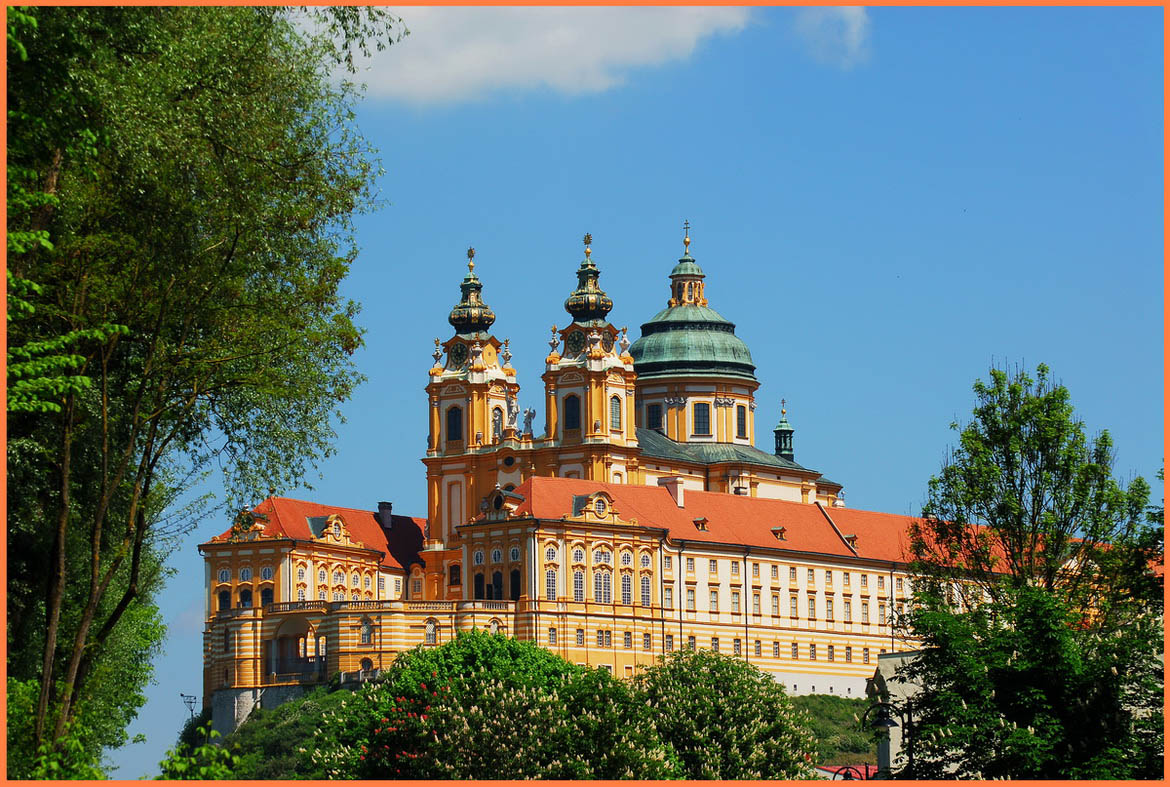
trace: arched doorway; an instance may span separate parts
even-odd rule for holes
[[[320,636],[314,629],[307,618],[296,616],[283,621],[272,639],[264,642],[263,662],[266,673],[283,675],[296,674],[306,676],[323,674],[324,666],[324,636]]]
[[[512,569],[510,576],[510,593],[508,598],[512,600],[516,600],[520,597],[521,591],[521,573],[519,569]]]

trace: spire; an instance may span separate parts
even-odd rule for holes
[[[462,299],[452,310],[448,319],[450,324],[461,334],[474,333],[488,330],[495,320],[494,312],[481,299],[482,284],[474,272],[474,262],[475,250],[472,246],[467,252],[468,262],[468,273],[460,285]]]
[[[794,461],[793,441],[793,434],[794,430],[789,423],[786,417],[786,400],[782,399],[781,419],[774,430],[776,450],[775,455],[783,459],[790,461]]]
[[[577,272],[578,285],[565,302],[565,310],[578,322],[585,322],[591,320],[603,320],[613,307],[613,302],[600,287],[598,283],[600,272],[591,259],[591,251],[592,235],[587,233],[584,237],[585,255]]]
[[[688,221],[684,221],[684,253],[670,274],[671,284],[671,297],[667,306],[691,305],[706,306],[708,302],[704,294],[705,286],[703,282],[705,275],[701,268],[690,254],[689,247],[691,240],[689,233],[691,226]]]

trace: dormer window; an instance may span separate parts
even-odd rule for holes
[[[332,533],[334,538],[341,539],[341,525],[339,521],[335,521],[332,526]]]
[[[697,530],[706,532],[708,529],[708,521],[706,517],[701,517],[692,521]]]
[[[782,541],[786,540],[786,528],[782,526],[776,526],[770,529],[772,533],[777,540]]]
[[[607,510],[607,504],[604,498],[599,497],[594,500],[593,506],[595,514],[600,517],[605,515]]]

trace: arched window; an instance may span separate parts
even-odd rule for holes
[[[499,406],[492,409],[492,420],[491,418],[493,440],[498,441],[502,438],[503,426],[503,410]]]
[[[599,549],[594,552],[593,557],[594,563],[606,564],[610,564],[611,560],[611,554],[606,550]]]
[[[323,568],[318,571],[318,583],[326,583],[326,572]]]
[[[747,438],[747,408],[743,405],[737,405],[737,437],[742,438]]]
[[[218,608],[222,611],[231,609],[231,594],[229,590],[221,590],[218,595]]]
[[[621,430],[622,420],[622,402],[619,396],[615,395],[610,398],[610,428],[614,430]]]
[[[218,571],[218,581],[222,583],[226,583],[230,581],[230,570],[225,568]]]
[[[351,585],[356,588],[360,586],[360,575],[355,572],[351,578]]]
[[[306,576],[304,567],[299,567],[297,571],[297,577],[298,581],[304,581]]]
[[[628,566],[632,565],[633,560],[632,553],[628,551],[623,551],[621,555],[620,560],[622,566]]]
[[[682,283],[678,283],[676,289],[676,299],[681,302],[683,299],[684,290],[684,286]]]
[[[581,570],[575,570],[573,573],[573,593],[575,602],[584,602],[585,587],[584,572]]]
[[[360,663],[361,670],[364,672],[370,672],[373,668],[373,663],[371,659],[367,658],[363,658]]]
[[[327,591],[323,589],[318,589],[318,599],[323,601],[327,599]]]
[[[557,571],[551,568],[546,570],[546,581],[545,596],[547,600],[555,600],[557,595]]]
[[[509,559],[514,562],[520,560],[520,548],[513,546],[509,551]]]
[[[564,401],[564,429],[581,429],[581,417],[580,400],[578,396],[574,395],[568,395]]]
[[[631,575],[627,573],[623,573],[621,577],[621,603],[626,604],[632,604],[632,579]]]
[[[333,584],[343,584],[344,580],[343,574],[339,571],[333,571]]]
[[[261,606],[266,606],[272,604],[274,599],[273,589],[269,587],[261,588]]]
[[[261,579],[266,581],[273,579],[274,573],[273,568],[265,566],[261,570]],[[303,579],[303,569],[299,578]]]
[[[252,578],[252,572],[251,568],[244,567],[240,569],[239,574],[239,578],[241,582],[250,581]]]
[[[437,622],[433,619],[428,619],[425,624],[425,631],[424,640],[425,644],[432,645],[437,644]]]
[[[500,621],[493,618],[489,624],[489,631],[492,635],[496,635],[500,633]]]
[[[640,564],[642,568],[649,568],[651,564],[651,558],[649,553],[643,553],[640,558]]]
[[[555,547],[550,546],[546,550],[545,556],[546,558],[546,562],[552,562],[556,561],[557,557],[557,551]]]
[[[474,599],[483,599],[485,591],[484,582],[484,575],[481,573],[476,573],[473,580],[474,590]]]
[[[473,565],[482,565],[484,561],[484,553],[480,550],[478,550],[473,553]]]
[[[698,402],[693,405],[693,433],[697,435],[711,435],[710,416],[710,407],[709,403],[703,402]]]
[[[240,608],[250,608],[252,605],[252,591],[249,589],[242,589],[239,594],[239,604]]]
[[[579,547],[573,548],[572,557],[572,561],[575,563],[580,563],[584,562],[585,558],[585,553],[583,549]]]
[[[491,563],[500,563],[502,560],[502,552],[499,548],[491,550]]]
[[[362,622],[360,633],[360,640],[361,644],[370,644],[372,640],[372,632],[373,628],[371,623],[367,620]]]
[[[602,570],[594,572],[594,588],[595,602],[600,603],[612,603],[612,577],[610,571]]]
[[[509,598],[513,600],[517,600],[521,593],[521,573],[519,569],[513,569],[510,573],[510,579]]]
[[[449,585],[457,585],[461,584],[461,566],[458,564],[452,564],[449,568]]]
[[[463,412],[461,407],[457,406],[453,406],[448,409],[446,415],[447,441],[458,441],[463,440]]]
[[[321,658],[326,655],[326,648],[327,638],[324,636],[319,636],[317,642],[316,657]]]
[[[496,570],[492,575],[492,593],[490,597],[493,599],[503,599],[503,572]]]
[[[641,605],[648,607],[651,605],[651,581],[648,575],[641,576]]]

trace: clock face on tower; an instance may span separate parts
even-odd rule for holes
[[[449,358],[453,365],[457,367],[461,366],[466,362],[468,354],[467,347],[462,344],[456,344],[449,350]]]
[[[578,354],[584,349],[585,343],[585,336],[583,332],[579,331],[575,331],[570,333],[566,340],[566,349],[572,354]]]

